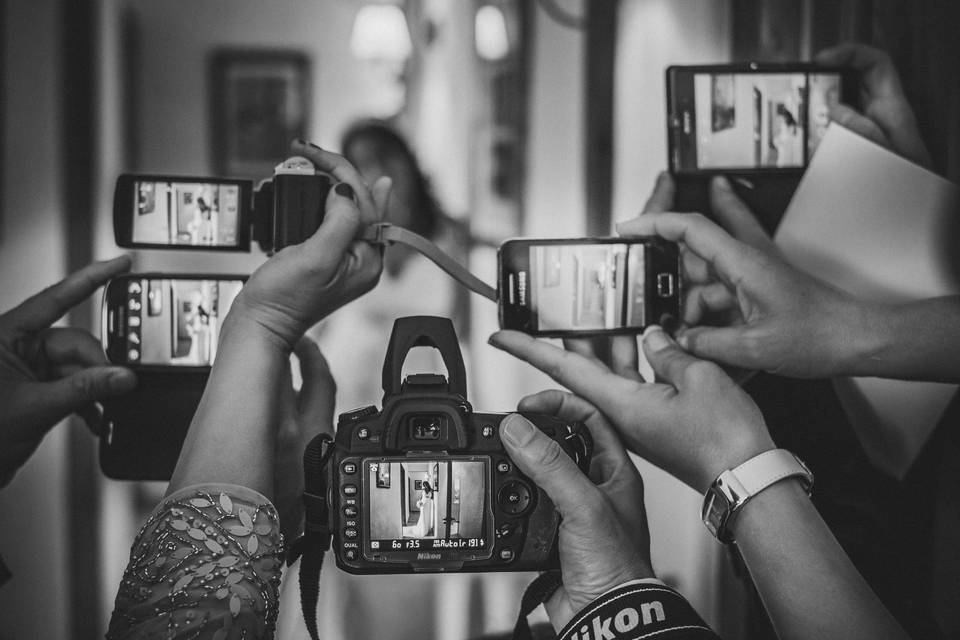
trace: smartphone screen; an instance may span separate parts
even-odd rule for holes
[[[850,102],[843,70],[766,70],[734,71],[729,67],[672,67],[668,72],[670,112],[671,164],[674,173],[727,170],[794,171],[805,169],[823,137],[829,122],[829,107],[840,102]]]
[[[245,282],[241,277],[226,279],[177,278],[155,274],[140,276],[130,276],[112,281],[106,292],[104,333],[107,355],[112,362],[134,366],[179,367],[207,367],[213,364],[217,351],[219,334],[223,320]]]
[[[214,250],[247,250],[249,246],[250,204],[251,185],[249,181],[206,178],[179,178],[160,176],[143,176],[126,174],[118,178],[114,206],[114,223],[117,242],[120,246]]]
[[[664,270],[661,244],[648,241],[633,241],[610,239],[585,239],[568,241],[558,240],[509,241],[500,249],[501,327],[522,330],[535,335],[555,335],[621,333],[639,332],[649,324],[655,310],[663,309],[665,300],[677,300],[679,284],[676,257]]]

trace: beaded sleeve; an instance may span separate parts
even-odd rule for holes
[[[221,640],[234,639],[256,640],[272,638],[276,621],[283,546],[275,507],[259,493],[237,485],[194,485],[172,494],[157,507],[138,533],[118,593],[107,636],[108,640],[125,638],[204,639]]]

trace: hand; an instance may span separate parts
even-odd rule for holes
[[[308,328],[341,306],[367,292],[376,284],[382,269],[381,249],[359,239],[365,227],[382,219],[391,186],[390,178],[380,178],[371,188],[364,183],[356,169],[341,157],[299,140],[293,144],[293,151],[311,160],[319,169],[327,172],[340,181],[328,195],[324,221],[313,235],[302,243],[282,249],[253,274],[234,303],[236,315],[255,322],[274,336],[287,351],[291,350]]]
[[[492,335],[489,343],[533,365],[596,407],[614,427],[627,448],[670,473],[700,493],[704,492],[719,474],[774,446],[762,417],[755,404],[717,365],[697,359],[685,352],[659,327],[650,327],[644,335],[643,349],[660,383],[643,383],[631,376],[618,375],[597,360],[564,350],[516,331],[500,331]]]
[[[0,487],[5,486],[36,449],[47,432],[71,413],[85,411],[94,403],[132,390],[136,383],[134,374],[126,368],[109,366],[99,341],[86,331],[69,328],[51,328],[52,324],[111,278],[128,270],[131,262],[127,255],[112,260],[91,264],[0,316]]]
[[[820,64],[855,68],[861,75],[861,102],[863,106],[863,115],[846,105],[838,104],[830,106],[831,119],[865,137],[874,141],[916,163],[929,168],[932,163],[929,153],[920,135],[915,116],[904,94],[896,68],[886,52],[862,44],[846,43],[822,51],[815,56],[815,61]]]
[[[279,410],[280,418],[276,435],[274,475],[275,502],[280,516],[281,530],[287,541],[293,541],[301,531],[303,522],[303,507],[302,496],[304,489],[303,453],[308,443],[320,433],[334,434],[333,422],[336,390],[336,385],[326,360],[315,342],[305,336],[297,343],[295,351],[299,364],[302,382],[299,391],[294,389],[289,367],[281,394]]]
[[[698,214],[661,213],[643,215],[617,227],[623,235],[657,235],[683,245],[686,294],[683,315],[684,327],[677,334],[678,343],[696,356],[730,365],[802,378],[832,377],[854,370],[867,348],[862,344],[873,315],[867,305],[794,268],[781,259],[771,243],[760,238],[762,232],[757,225],[755,242],[765,247],[756,248],[733,238],[712,222]],[[744,206],[739,224],[748,226],[748,212]],[[725,197],[729,205],[736,197],[731,192]],[[696,326],[705,322],[717,323],[723,326]]]
[[[520,411],[553,415],[567,421],[584,421],[590,430],[594,441],[594,452],[588,479],[555,442],[521,416],[513,413],[500,424],[504,445],[514,463],[550,496],[562,517],[559,532],[559,547],[563,584],[545,604],[550,620],[558,631],[579,611],[605,592],[630,580],[654,577],[649,554],[649,536],[643,498],[643,481],[616,434],[601,413],[588,402],[572,394],[554,390],[529,396],[520,402]]]

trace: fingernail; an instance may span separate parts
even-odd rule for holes
[[[731,191],[731,186],[727,178],[722,175],[718,175],[713,180],[714,184],[720,189],[726,191]]]
[[[676,337],[676,341],[679,346],[685,350],[688,350],[689,346],[689,341],[688,337],[685,333],[681,332]]]
[[[656,352],[661,350],[670,346],[672,341],[663,329],[658,325],[651,325],[644,331],[643,336],[644,345],[652,352]]]
[[[335,191],[339,196],[350,199],[354,199],[354,190],[348,183],[344,182],[340,182],[335,186]]]
[[[516,447],[522,447],[532,438],[534,429],[533,425],[527,420],[516,414],[509,414],[501,423],[501,437]]]
[[[493,333],[488,339],[488,344],[496,347],[500,347],[499,333]]]

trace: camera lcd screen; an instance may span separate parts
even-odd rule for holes
[[[420,550],[464,551],[472,554],[491,546],[486,526],[488,486],[487,463],[482,460],[436,459],[365,461],[369,531],[368,548],[375,553]]]
[[[528,304],[534,331],[579,331],[643,327],[645,317],[645,246],[639,243],[622,243],[580,244],[530,244],[529,249]]]
[[[220,329],[224,318],[243,285],[242,280],[144,279],[129,280],[126,295],[126,358],[129,363],[147,365],[208,366],[212,364],[216,355]]]
[[[681,169],[788,169],[805,167],[824,134],[829,122],[829,107],[839,102],[841,94],[841,73],[826,73],[791,72],[787,73],[693,73],[693,83],[695,120],[693,128],[684,123],[684,133],[695,137],[695,158],[683,157]]]
[[[135,180],[133,189],[134,211],[132,226],[132,241],[136,243],[160,245],[224,248],[238,248],[242,239],[239,232],[241,204],[241,187],[234,183],[158,181]]]

